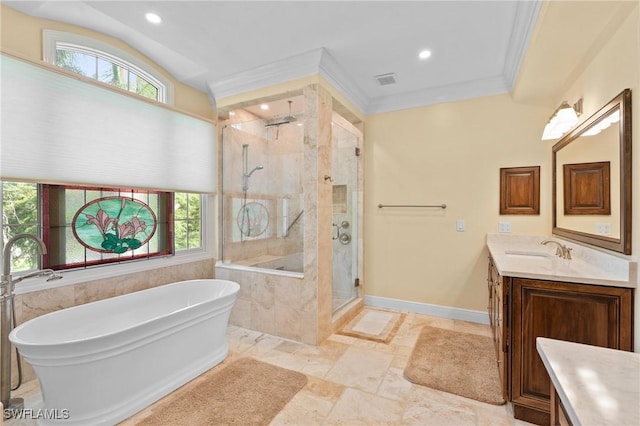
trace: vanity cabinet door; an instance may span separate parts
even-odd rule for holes
[[[535,280],[518,278],[512,278],[512,297],[513,321],[511,355],[512,370],[511,389],[514,412],[516,418],[539,424],[549,424],[550,398],[550,379],[536,349],[536,337],[544,337],[629,351],[632,350],[632,289],[625,288]]]
[[[507,287],[504,284],[504,277],[500,276],[491,257],[489,257],[488,268],[488,279],[487,277],[489,298],[488,303],[488,309],[490,324],[492,331],[496,354],[496,361],[502,386],[503,397],[508,400],[507,371],[506,355],[507,351],[507,328],[504,315],[506,311],[507,296],[506,291]]]

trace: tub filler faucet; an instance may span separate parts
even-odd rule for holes
[[[546,245],[550,243],[557,245],[556,252],[556,256],[560,257],[564,259],[570,260],[572,259],[571,255],[571,251],[572,249],[565,246],[565,245],[553,240],[545,240],[541,242],[542,245]]]
[[[38,270],[19,277],[13,278],[11,275],[11,250],[16,241],[23,239],[31,239],[36,242],[41,254],[46,254],[47,250],[43,241],[34,235],[30,234],[17,234],[6,243],[3,253],[3,264],[2,277],[0,283],[0,306],[1,310],[0,317],[0,398],[6,413],[12,414],[21,411],[24,406],[24,400],[21,398],[11,398],[11,345],[8,337],[15,323],[15,314],[13,302],[14,296],[14,287],[16,283],[29,278],[48,275],[51,277],[46,281],[63,278],[51,269]],[[18,362],[20,362],[19,356],[17,356]]]

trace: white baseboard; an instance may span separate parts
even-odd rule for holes
[[[368,306],[388,309],[398,311],[410,312],[427,315],[445,318],[465,321],[483,324],[489,324],[488,312],[477,311],[423,303],[407,301],[396,299],[374,296],[365,296],[365,305]]]

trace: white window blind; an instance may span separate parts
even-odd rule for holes
[[[3,54],[1,58],[1,106],[0,175],[1,179],[48,183],[147,188],[159,190],[210,193],[216,192],[217,166],[216,132],[214,123],[106,89],[90,83],[61,74],[22,60]]]

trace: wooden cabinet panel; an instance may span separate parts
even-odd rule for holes
[[[624,350],[632,350],[632,289],[613,287],[513,278],[511,282],[512,312],[512,322],[510,356],[511,366],[511,398],[517,418],[538,422],[542,419],[548,419],[551,382],[536,349],[536,337],[544,337]],[[527,409],[533,410],[532,417],[525,418]]]
[[[500,214],[505,215],[528,214],[538,215],[540,210],[540,166],[533,166],[529,167],[500,168]]]
[[[502,385],[503,398],[508,401],[508,389],[507,382],[508,378],[507,345],[508,341],[507,336],[506,309],[507,297],[504,277],[500,276],[490,256],[488,264],[489,265],[487,282],[488,284],[488,309],[490,325],[492,330],[496,354],[496,361]]]

